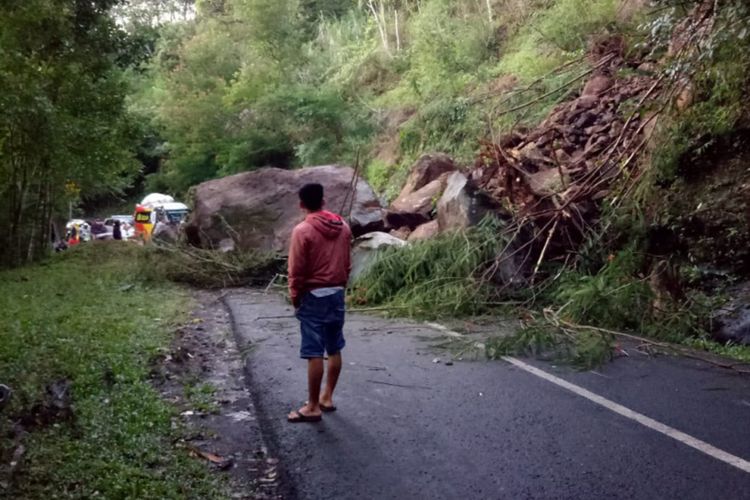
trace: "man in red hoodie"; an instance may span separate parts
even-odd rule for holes
[[[323,187],[319,184],[307,184],[299,190],[300,206],[306,214],[306,219],[295,227],[292,234],[288,262],[288,276],[290,297],[301,325],[301,358],[308,360],[308,401],[304,406],[288,415],[288,422],[316,422],[321,420],[322,412],[335,411],[333,395],[342,366],[341,351],[345,344],[343,330],[345,310],[344,293],[351,269],[350,251],[351,243],[351,230],[340,216],[324,210]],[[327,352],[328,357],[326,385],[321,393],[321,385],[324,374],[324,357]]]

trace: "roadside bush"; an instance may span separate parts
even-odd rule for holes
[[[377,260],[353,285],[351,300],[356,304],[379,305],[393,308],[393,313],[422,317],[436,317],[475,314],[485,309],[492,295],[492,287],[480,279],[478,274],[494,256],[499,244],[497,221],[488,219],[480,225],[465,232],[454,232],[434,239],[414,243],[408,246],[399,248],[391,247],[382,251]]]
[[[369,163],[365,169],[365,175],[366,179],[370,185],[377,193],[382,194],[385,190],[395,167],[379,160],[374,160]]]
[[[142,276],[151,281],[170,281],[187,284],[203,288],[219,288],[235,286],[267,284],[283,266],[283,260],[271,253],[230,251],[225,253],[213,250],[207,250],[175,245],[151,245],[139,250],[139,269]]]
[[[559,306],[561,315],[576,323],[583,324],[594,324],[607,328],[639,331],[649,318],[650,306],[653,296],[645,279],[638,277],[643,258],[631,247],[611,256],[610,261],[598,272],[591,274],[570,271],[561,277],[559,283],[550,294],[553,302]]]

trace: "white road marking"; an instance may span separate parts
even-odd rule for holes
[[[459,333],[449,329],[443,325],[437,323],[431,322],[425,322],[425,325],[432,328],[440,331],[449,336],[459,338],[464,336]]]
[[[714,458],[750,474],[750,462],[727,452],[696,438],[605,398],[526,363],[514,357],[505,356],[501,358],[513,365],[589,400],[611,411],[653,430],[663,434]],[[437,323],[426,322],[426,325],[442,332],[450,337],[460,337],[464,336]]]
[[[674,439],[703,453],[750,474],[750,462],[713,446],[689,435],[632,410],[546,372],[513,357],[506,356],[501,358],[513,365],[589,400],[622,416],[639,423],[644,426]]]

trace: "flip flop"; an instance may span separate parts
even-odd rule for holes
[[[298,411],[294,411],[292,416],[287,417],[288,422],[292,423],[315,422],[319,422],[323,419],[321,415],[304,415]]]
[[[321,404],[319,404],[319,406],[322,412],[326,413],[335,412],[337,409],[338,408],[334,405],[329,406]]]
[[[327,413],[333,412],[337,410],[337,407],[334,405],[329,406],[321,403],[318,404],[320,405],[318,405],[322,412]],[[304,401],[304,405],[308,405],[308,401]]]

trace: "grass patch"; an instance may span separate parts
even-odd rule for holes
[[[494,337],[487,340],[485,350],[488,358],[495,359],[510,355],[531,356],[544,359],[552,359],[568,363],[582,370],[595,368],[612,358],[614,342],[613,336],[602,332],[592,331],[573,331],[540,321],[522,328],[514,335],[502,337]]]
[[[703,337],[699,338],[694,337],[683,340],[683,344],[691,348],[705,351],[742,362],[750,364],[750,346],[727,343],[723,344]]]
[[[397,165],[392,165],[380,160],[374,159],[365,167],[365,176],[368,182],[375,192],[381,195],[385,195],[388,200],[392,199],[396,195],[392,192],[401,186],[392,180],[397,170],[407,170]]]
[[[216,388],[212,385],[208,383],[196,383],[185,386],[185,394],[186,398],[195,409],[203,413],[210,414],[218,413],[219,409],[218,403],[215,401],[214,396],[216,392]]]
[[[201,465],[173,446],[177,431],[171,427],[175,412],[149,383],[149,359],[170,346],[174,326],[184,321],[191,304],[189,296],[173,285],[141,282],[137,277],[139,248],[118,242],[85,244],[36,266],[0,273],[0,330],[4,335],[0,348],[0,381],[11,386],[15,394],[0,415],[0,437],[6,465],[20,438],[27,451],[11,479],[6,468],[0,471],[8,486],[3,492],[10,498],[221,498],[225,493],[220,483]],[[66,411],[50,412],[48,387],[62,380],[69,387],[70,406]],[[18,422],[26,422],[27,435],[19,436],[15,430]]]
[[[480,279],[478,274],[495,255],[499,248],[497,221],[488,218],[482,224],[465,232],[455,232],[430,240],[423,241],[399,248],[394,247],[383,250],[376,261],[353,285],[351,300],[358,305],[375,305],[393,308],[394,313],[418,317],[451,317],[482,313],[492,295],[492,287]]]

